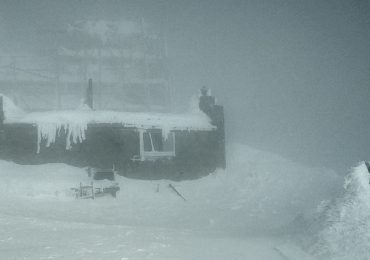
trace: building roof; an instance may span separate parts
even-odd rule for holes
[[[210,119],[203,112],[183,114],[161,113],[128,112],[101,110],[96,111],[92,110],[63,110],[61,111],[33,112],[27,113],[23,113],[9,117],[5,113],[5,123],[27,123],[39,125],[51,124],[64,126],[62,125],[100,124],[121,124],[126,127],[143,128],[157,128],[173,130],[211,130],[215,127],[210,123]]]
[[[129,112],[111,111],[107,111],[101,110],[97,111],[84,107],[74,110],[53,111],[41,112],[34,112],[26,113],[12,103],[10,99],[3,95],[4,103],[5,123],[9,124],[18,123],[35,124],[38,130],[38,143],[39,147],[42,140],[46,140],[46,147],[53,143],[62,130],[66,133],[66,148],[69,149],[72,143],[82,142],[85,138],[85,133],[89,124],[119,124],[125,127],[131,127],[139,129],[149,129],[151,128],[162,129],[162,133],[166,139],[169,132],[175,130],[185,130],[210,131],[216,128],[210,122],[209,117],[201,111],[184,114],[158,113]]]

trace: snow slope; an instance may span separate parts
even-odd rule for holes
[[[316,217],[309,227],[308,231],[303,238],[303,244],[311,254],[315,255],[319,259],[333,259],[337,260],[356,259],[370,259],[370,196],[369,173],[364,163],[360,163],[357,167],[353,168],[351,172],[346,178],[343,193],[337,198],[323,202],[318,209]]]
[[[272,154],[255,150],[243,145],[228,146],[228,169],[224,171],[220,170],[210,176],[197,180],[180,182],[135,180],[118,177],[121,188],[116,200],[106,197],[94,200],[75,200],[70,192],[70,187],[77,187],[80,182],[87,181],[85,170],[57,163],[35,166],[16,165],[10,162],[0,161],[0,231],[0,258],[35,259],[49,258],[64,259],[248,259],[284,259],[274,247],[286,243],[285,237],[278,233],[280,229],[290,223],[297,215],[311,213],[320,201],[331,197],[339,192],[341,180],[334,172],[324,169],[310,169]],[[167,186],[171,183],[186,198],[185,202]]]

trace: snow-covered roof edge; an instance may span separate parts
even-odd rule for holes
[[[85,138],[86,131],[89,124],[122,124],[123,127],[131,127],[141,129],[145,129],[156,128],[161,129],[165,139],[169,132],[175,130],[187,130],[210,131],[215,129],[216,127],[212,125],[208,116],[200,111],[184,114],[146,113],[142,113],[110,111],[96,111],[88,109],[83,109],[63,111],[34,112],[26,113],[19,108],[6,96],[2,95],[4,100],[5,123],[21,123],[36,124],[38,131],[38,150],[39,152],[41,140],[46,140],[46,146],[50,146],[50,144],[55,142],[56,138],[63,130],[66,135],[66,149],[71,148],[71,144],[82,142]]]

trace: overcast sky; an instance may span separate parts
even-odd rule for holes
[[[80,19],[137,19],[141,16],[148,23],[166,32],[168,42],[171,83],[176,90],[178,101],[188,99],[203,85],[211,87],[219,102],[225,106],[227,121],[226,129],[229,142],[241,142],[257,148],[274,152],[308,165],[330,167],[343,174],[359,160],[370,160],[370,1],[309,0],[305,1],[241,1],[194,0],[142,1],[34,1],[0,0],[0,47],[4,53],[14,50],[27,52],[42,44],[40,38],[54,37],[52,33],[46,37],[44,32],[62,29],[68,23]]]

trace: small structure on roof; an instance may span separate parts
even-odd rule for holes
[[[210,96],[207,89],[202,89],[199,99],[199,111],[195,113],[183,114],[157,113],[142,113],[110,111],[97,111],[93,109],[93,90],[91,80],[87,92],[84,106],[77,110],[37,112],[26,113],[12,104],[8,98],[0,95],[0,158],[10,160],[23,164],[65,163],[81,167],[111,168],[113,164],[119,174],[129,177],[148,179],[159,179],[163,178],[177,180],[196,178],[209,174],[217,168],[225,168],[225,140],[223,107],[216,104],[214,96]]]

